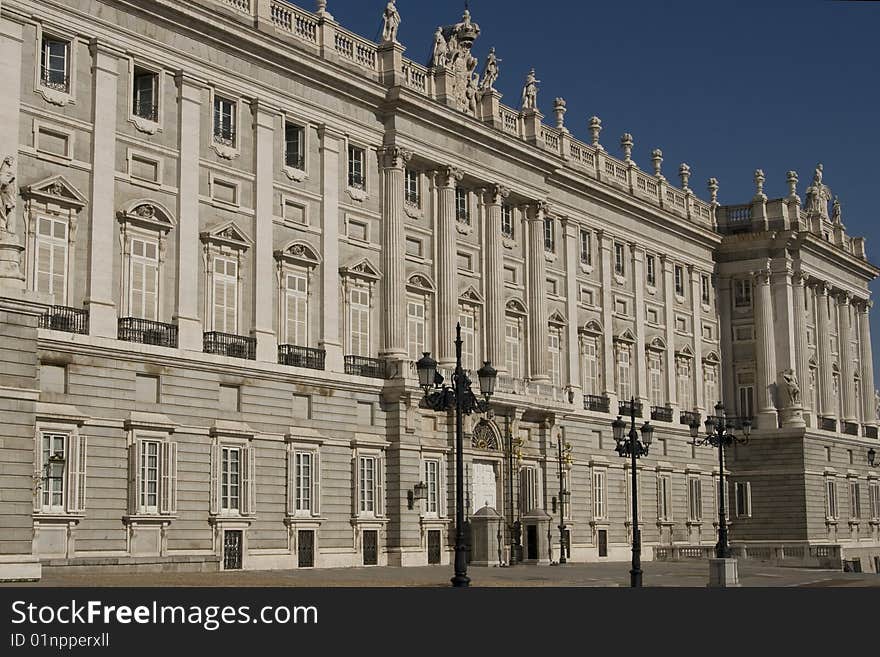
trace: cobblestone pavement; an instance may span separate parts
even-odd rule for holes
[[[240,587],[448,587],[452,566],[406,567],[387,567],[270,571],[247,571],[200,573],[129,573],[99,572],[76,567],[44,568],[41,582],[22,584],[18,586],[47,586],[166,587],[183,586]],[[511,568],[470,568],[468,573],[472,580],[472,586],[495,587],[535,587],[554,586],[577,587],[625,587],[629,585],[629,563],[605,563],[601,564],[567,564],[563,566],[518,566]],[[739,563],[741,585],[751,587],[809,586],[816,587],[880,587],[880,575],[869,573],[858,574],[827,570],[776,567],[757,563]],[[680,563],[643,563],[644,586],[663,587],[706,587],[708,580],[708,563],[703,561]]]

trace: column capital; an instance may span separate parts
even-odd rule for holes
[[[411,159],[413,155],[412,151],[407,150],[395,145],[381,147],[378,151],[384,169],[403,169]]]
[[[802,287],[807,285],[809,276],[800,270],[796,270],[792,272],[792,280],[794,284]]]
[[[768,266],[767,268],[758,270],[753,273],[754,281],[760,285],[769,285],[772,273],[770,268]]]
[[[440,181],[439,187],[452,187],[454,186],[463,179],[464,175],[463,171],[453,166],[447,165],[443,165],[436,170],[436,175],[439,177]]]
[[[873,300],[869,299],[858,299],[857,301],[859,312],[866,314],[872,309],[874,304]]]
[[[526,205],[527,210],[526,215],[527,221],[543,221],[548,214],[550,214],[552,207],[547,200],[538,200]]]
[[[486,190],[486,194],[488,197],[489,201],[488,205],[498,205],[502,204],[504,200],[508,198],[510,194],[510,190],[502,184],[491,184]]]
[[[848,291],[842,291],[838,294],[837,299],[839,304],[844,306],[848,306],[852,304],[853,297],[852,293]]]

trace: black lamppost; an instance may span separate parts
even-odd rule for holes
[[[508,567],[517,564],[520,535],[520,525],[516,515],[517,505],[514,496],[514,458],[518,465],[521,461],[523,441],[520,437],[514,437],[510,427],[511,422],[509,418],[506,424],[505,446],[507,462],[507,480],[508,498],[510,507],[509,532],[509,552]]]
[[[641,542],[638,518],[638,490],[637,459],[648,455],[653,436],[654,429],[647,420],[637,432],[635,420],[636,414],[636,404],[634,398],[630,402],[631,419],[630,429],[627,435],[626,428],[626,422],[619,416],[612,422],[613,436],[616,443],[615,451],[623,458],[631,457],[632,471],[632,483],[631,487],[632,503],[632,525],[633,529],[632,546],[631,587],[642,587],[641,552]],[[639,441],[639,430],[642,434]]]
[[[470,580],[467,576],[467,567],[464,525],[464,477],[463,454],[463,415],[476,412],[483,413],[489,410],[489,400],[494,391],[497,372],[487,360],[477,373],[481,392],[485,400],[478,399],[471,389],[471,383],[462,366],[462,349],[461,326],[457,323],[456,332],[456,365],[451,386],[444,384],[444,380],[437,370],[437,363],[427,351],[417,363],[417,367],[420,385],[425,392],[422,406],[437,411],[447,411],[455,408],[456,416],[456,523],[454,576],[451,580],[453,587],[468,587]]]
[[[743,419],[740,425],[745,437],[739,438],[732,432],[735,428],[735,418],[726,418],[723,405],[720,401],[715,407],[715,416],[709,415],[705,421],[705,436],[700,438],[700,427],[698,421],[690,424],[690,433],[693,445],[698,446],[707,445],[718,449],[719,453],[719,535],[716,547],[716,558],[721,559],[729,559],[731,555],[728,539],[728,533],[726,519],[724,475],[724,449],[735,444],[746,444],[749,439],[751,428],[751,419]]]
[[[564,443],[562,437],[559,435],[557,443],[558,477],[559,479],[559,511],[560,515],[559,526],[559,533],[560,557],[558,563],[561,565],[567,563],[566,556],[567,546],[567,542],[565,534],[565,511],[567,500],[571,493],[564,487],[563,468],[567,468],[572,462],[572,446],[568,443]]]
[[[873,447],[870,447],[867,453],[867,458],[869,467],[874,468],[880,468],[880,462],[876,461],[877,453]]]

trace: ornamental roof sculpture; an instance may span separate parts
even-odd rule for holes
[[[438,27],[434,37],[434,48],[429,66],[437,70],[446,70],[452,74],[452,96],[458,110],[476,115],[478,95],[482,85],[476,72],[478,61],[471,53],[472,46],[480,33],[480,26],[471,20],[470,12],[466,9],[460,22],[452,26]],[[496,73],[491,85],[497,78],[497,63]]]
[[[817,216],[826,221],[829,221],[828,204],[832,197],[831,189],[823,183],[823,166],[820,162],[816,167],[812,184],[806,189],[806,205],[805,210],[808,214]]]

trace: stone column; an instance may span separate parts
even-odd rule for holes
[[[667,345],[665,361],[665,369],[668,401],[673,408],[673,417],[676,418],[678,406],[676,378],[676,357],[674,323],[674,308],[675,302],[674,279],[674,266],[667,256],[661,254],[660,259],[663,278],[665,321],[665,340]],[[680,409],[684,411],[693,409]]]
[[[858,305],[859,333],[861,352],[861,376],[863,424],[867,426],[877,426],[875,402],[874,398],[875,388],[869,312],[873,305],[873,301],[865,300]]]
[[[178,324],[179,348],[201,352],[203,348],[203,324],[199,317],[198,301],[200,248],[199,239],[199,166],[201,135],[200,117],[202,97],[206,85],[180,70],[175,78],[178,89],[178,105],[179,147],[177,208],[178,228],[177,232],[178,248],[176,306],[174,321]]]
[[[503,200],[509,196],[509,190],[500,185],[494,185],[483,194],[486,201],[486,301],[485,314],[487,358],[499,372],[506,372],[506,365],[504,357],[505,315],[504,306],[503,258],[501,226],[501,207]]]
[[[0,71],[6,87],[3,103],[0,103],[0,162],[4,162],[0,171],[0,182],[11,186],[16,205],[10,208],[3,207],[4,222],[0,226],[0,296],[20,296],[25,287],[25,267],[22,261],[25,218],[22,211],[18,191],[21,185],[18,180],[19,116],[21,106],[20,92],[21,88],[22,26],[4,18],[0,24]]]
[[[692,384],[695,407],[698,411],[708,410],[718,400],[704,400],[702,336],[702,292],[701,273],[692,265],[687,265],[691,281],[691,296],[693,319],[693,349],[694,355]]]
[[[565,218],[562,222],[565,242],[566,288],[566,314],[568,319],[566,343],[565,347],[568,360],[568,385],[575,403],[580,404],[582,394],[580,364],[580,355],[578,333],[578,299],[579,293],[577,281],[577,275],[580,266],[579,245],[579,226],[569,218]]]
[[[324,124],[318,130],[320,140],[322,200],[321,212],[322,240],[322,294],[320,306],[322,310],[320,347],[326,351],[326,371],[344,372],[343,351],[340,333],[340,310],[343,306],[340,296],[339,257],[339,208],[340,156],[343,134]]]
[[[731,278],[723,275],[719,280],[717,308],[719,313],[720,325],[721,365],[719,371],[721,386],[720,397],[725,407],[733,413],[737,406],[736,384],[734,363],[733,334],[731,323],[732,298],[731,289]],[[706,402],[707,406],[712,404],[711,400]],[[707,412],[712,409],[706,408]]]
[[[818,321],[817,342],[818,346],[819,362],[820,408],[816,412],[823,417],[836,417],[836,407],[832,395],[832,365],[829,341],[830,337],[829,304],[829,288],[825,283],[819,282],[816,299]]]
[[[528,324],[529,328],[528,337],[530,353],[530,378],[535,381],[548,381],[547,354],[548,345],[547,336],[548,332],[546,290],[546,265],[544,243],[544,221],[549,210],[548,204],[542,200],[528,207],[528,240],[527,261],[528,275],[527,279],[528,307]]]
[[[602,292],[601,299],[603,339],[602,352],[603,380],[605,390],[604,394],[610,399],[610,407],[613,413],[617,410],[617,398],[614,373],[615,363],[615,357],[613,339],[614,330],[613,323],[613,298],[611,282],[612,278],[613,239],[602,231],[597,231],[600,263]]]
[[[255,233],[253,290],[253,322],[252,335],[257,338],[257,360],[274,363],[278,361],[277,336],[274,329],[273,297],[276,285],[273,264],[273,182],[275,163],[275,124],[281,113],[260,101],[254,101],[252,105],[255,128]]]
[[[783,426],[801,427],[805,426],[803,418],[803,394],[797,403],[791,400],[787,385],[783,379],[782,373],[788,370],[794,371],[798,377],[798,385],[803,393],[803,379],[798,372],[797,346],[799,338],[796,331],[797,314],[803,324],[804,310],[802,299],[800,308],[796,304],[791,271],[789,262],[782,262],[782,268],[772,273],[772,294],[774,310],[773,330],[776,353],[776,364],[777,402],[783,410],[782,416]]]
[[[810,379],[809,356],[809,349],[807,342],[805,298],[805,277],[802,272],[798,271],[792,275],[792,309],[794,329],[794,367],[801,390],[801,405],[806,412],[816,414],[818,409],[812,408],[812,401],[809,391]],[[811,426],[815,426],[814,422]]]
[[[437,242],[438,333],[437,362],[444,367],[452,367],[455,363],[455,326],[458,320],[458,302],[456,249],[457,241],[455,207],[455,185],[462,180],[463,175],[461,171],[452,167],[443,167],[438,173],[439,201],[436,236]]]
[[[641,404],[643,408],[643,416],[650,419],[650,398],[648,394],[645,325],[645,310],[644,293],[645,279],[644,268],[645,252],[643,248],[632,241],[629,245],[632,261],[632,279],[634,296],[635,338],[636,336],[635,352],[633,356],[635,368],[635,397]]]
[[[841,376],[840,385],[842,398],[843,418],[846,422],[856,422],[853,383],[854,379],[853,362],[851,351],[851,343],[852,329],[851,324],[852,318],[851,293],[845,292],[838,297],[838,350]]]
[[[115,173],[118,75],[119,59],[123,53],[105,42],[94,39],[90,43],[90,50],[93,60],[92,66],[93,84],[93,117],[91,193],[89,278],[86,305],[89,311],[90,331],[92,335],[116,339],[117,335],[117,312],[113,270],[111,255],[119,250],[114,236],[115,206]]]
[[[755,272],[756,294],[755,304],[757,380],[757,404],[758,428],[765,430],[776,429],[778,425],[777,414],[773,392],[771,387],[776,381],[774,370],[776,363],[774,321],[770,278],[772,273],[768,269]]]
[[[408,358],[405,311],[406,307],[404,209],[404,169],[412,154],[396,146],[389,146],[380,151],[384,177],[382,236],[382,252],[383,274],[382,282],[383,304],[382,348],[379,353],[380,357],[392,360],[403,360]]]

